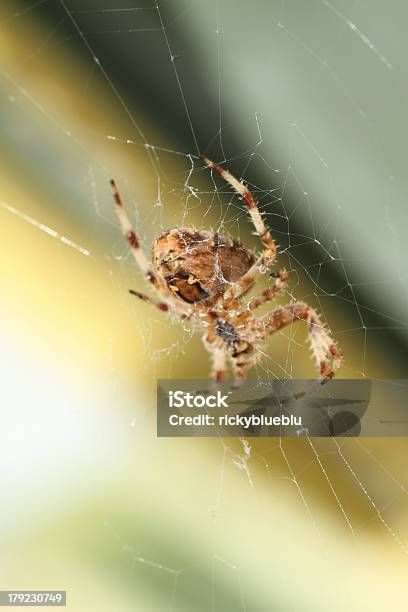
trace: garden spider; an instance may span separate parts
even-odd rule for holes
[[[163,311],[190,322],[196,327],[204,331],[203,341],[205,347],[212,357],[212,377],[217,384],[224,380],[227,358],[231,361],[235,385],[244,379],[248,370],[261,360],[260,349],[269,336],[298,321],[306,321],[308,328],[308,337],[312,354],[318,368],[321,382],[325,382],[333,377],[340,366],[342,355],[314,309],[304,302],[297,302],[277,307],[270,313],[257,318],[252,313],[257,307],[273,300],[287,286],[289,274],[284,268],[272,275],[275,279],[273,285],[245,303],[242,298],[253,286],[260,275],[273,264],[276,258],[277,248],[269,231],[265,226],[255,200],[249,188],[222,167],[203,157],[203,163],[218,173],[238,194],[246,206],[264,250],[258,255],[231,238],[205,230],[198,230],[191,228],[177,228],[164,231],[153,243],[152,262],[148,261],[132,228],[123,206],[115,181],[111,181],[117,214],[123,231],[135,259],[146,279],[153,285],[160,299],[153,299],[137,291],[129,290],[132,294]]]

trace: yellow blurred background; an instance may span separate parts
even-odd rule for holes
[[[84,28],[76,31],[90,62],[84,62],[66,34],[42,20],[35,6],[5,1],[0,20],[1,155],[0,178],[1,276],[2,280],[1,423],[0,467],[1,499],[0,589],[66,589],[69,609],[75,611],[214,612],[405,610],[408,542],[406,439],[295,440],[253,439],[249,458],[241,441],[229,439],[157,439],[155,433],[155,386],[157,378],[205,378],[210,367],[199,338],[128,295],[128,288],[146,289],[121,237],[113,211],[108,179],[114,176],[146,250],[158,231],[174,225],[220,226],[256,247],[247,218],[223,185],[218,192],[209,174],[201,170],[194,149],[167,146],[169,135],[142,104],[130,106],[101,62],[96,60]],[[344,378],[405,376],[404,345],[387,331],[377,340],[374,326],[368,336],[361,321],[355,326],[339,292],[335,300],[319,296],[310,276],[295,273],[294,294],[321,308],[345,354]],[[313,376],[302,329],[294,337],[282,336],[271,347],[265,363],[254,375]],[[396,329],[405,327],[394,310],[388,310],[372,298],[372,311],[384,311]],[[62,6],[62,21],[77,19]],[[106,49],[120,38],[105,36]],[[144,82],[132,75],[140,89]]]

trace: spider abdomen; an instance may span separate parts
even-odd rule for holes
[[[196,302],[217,294],[222,294],[228,284],[237,282],[250,268],[256,260],[255,254],[238,242],[228,237],[205,230],[196,230],[192,228],[180,228],[169,230],[159,236],[153,244],[153,263],[156,269],[164,278],[170,290],[184,300],[190,303]]]

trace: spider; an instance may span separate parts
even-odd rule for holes
[[[298,321],[306,321],[311,352],[319,371],[320,383],[324,383],[333,377],[340,366],[342,355],[327,329],[314,309],[304,302],[296,302],[274,308],[271,313],[258,317],[252,313],[256,308],[271,301],[286,288],[289,278],[289,272],[283,268],[271,275],[274,279],[273,284],[261,293],[244,302],[243,298],[263,273],[274,264],[277,254],[277,247],[259,212],[257,204],[250,190],[227,170],[202,156],[203,163],[222,177],[241,198],[248,211],[263,248],[261,253],[257,254],[230,237],[209,231],[185,227],[170,229],[159,235],[154,241],[152,251],[152,263],[148,260],[130,223],[114,180],[111,180],[116,211],[125,237],[136,261],[143,274],[156,291],[158,298],[153,299],[138,291],[130,290],[130,293],[161,310],[192,323],[194,327],[204,331],[203,340],[204,346],[212,358],[212,377],[216,385],[224,380],[227,360],[231,361],[233,378],[236,387],[246,377],[248,370],[260,361],[262,347],[269,336]]]

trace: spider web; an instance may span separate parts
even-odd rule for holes
[[[381,8],[362,2],[313,2],[307,8],[298,2],[261,3],[255,10],[240,2],[243,22],[234,14],[237,6],[224,2],[123,2],[123,6],[62,0],[32,50],[33,58],[46,53],[52,43],[78,55],[86,68],[85,99],[90,97],[97,83],[103,83],[121,120],[103,119],[101,129],[88,128],[101,147],[109,145],[109,156],[95,157],[85,143],[84,131],[60,119],[12,72],[2,71],[3,86],[9,94],[8,104],[29,107],[61,138],[67,157],[79,159],[70,171],[69,191],[72,200],[88,208],[82,213],[91,243],[95,234],[105,237],[101,253],[80,242],[16,208],[12,202],[2,202],[3,213],[14,214],[77,253],[102,259],[114,292],[123,294],[122,313],[135,322],[131,330],[145,354],[129,354],[136,379],[149,379],[150,392],[146,415],[154,411],[153,386],[156,378],[204,378],[209,370],[208,356],[190,327],[134,302],[126,295],[129,288],[147,291],[118,230],[106,184],[111,175],[117,179],[122,197],[146,252],[157,234],[170,227],[206,227],[231,236],[259,252],[261,248],[243,204],[227,185],[202,166],[198,156],[203,152],[247,182],[278,245],[278,264],[291,272],[291,283],[277,304],[303,300],[317,309],[346,356],[340,374],[344,378],[404,378],[405,364],[401,364],[408,327],[403,237],[405,224],[399,200],[403,182],[398,154],[400,141],[390,117],[363,95],[351,59],[398,94],[401,52],[379,26]],[[165,550],[153,538],[142,541],[111,519],[105,522],[106,538],[112,540],[127,567],[122,589],[130,592],[130,584],[154,583],[159,594],[157,610],[265,610],[262,597],[250,599],[254,571],[267,578],[269,572],[231,545],[231,558],[219,553],[217,537],[239,495],[254,500],[273,515],[276,497],[303,514],[311,544],[330,560],[336,529],[346,551],[359,551],[362,560],[372,551],[405,568],[408,547],[408,532],[402,518],[407,506],[407,469],[404,439],[278,439],[190,441],[185,447],[195,465],[208,458],[213,485],[202,522],[213,536],[207,551],[190,554]],[[265,345],[262,363],[250,373],[255,382],[277,378],[311,377],[315,374],[303,328],[292,326]],[[1,19],[17,30],[21,19],[43,18],[44,1],[33,4],[10,4]],[[115,63],[113,55],[140,54],[144,49],[145,61]],[[342,126],[335,100],[340,99],[349,119]],[[274,281],[265,274],[257,285],[257,293]],[[293,522],[280,525],[290,540]],[[180,506],[188,501],[188,492],[178,491]],[[265,551],[265,557],[276,568],[273,550]],[[293,609],[291,594],[286,592],[285,609]],[[162,452],[152,434],[152,447],[160,458]],[[397,7],[388,7],[395,26]],[[164,100],[149,99],[153,91],[164,96]],[[112,380],[118,377],[112,353]],[[128,427],[140,421],[136,410]],[[342,57],[346,46],[351,45],[349,58]],[[129,160],[124,168],[115,158]],[[132,88],[148,90],[144,97]],[[338,610],[349,608],[339,600]],[[158,482],[167,476],[159,471]],[[148,80],[159,80],[156,88]],[[136,65],[141,75],[130,70]]]

